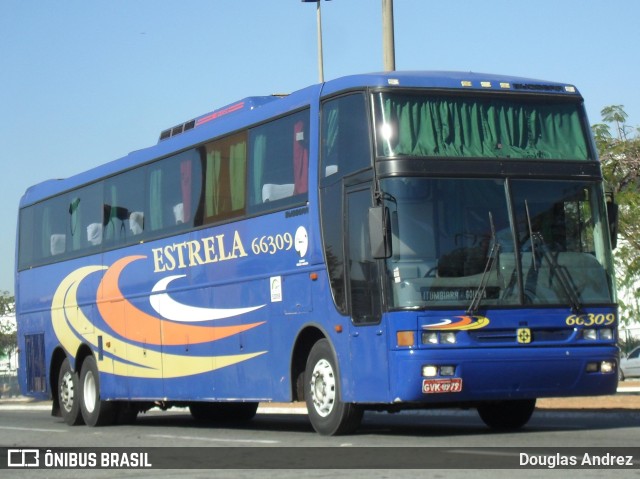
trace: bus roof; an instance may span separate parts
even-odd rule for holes
[[[61,193],[151,161],[183,150],[211,139],[249,126],[290,111],[307,106],[316,99],[333,95],[344,91],[368,88],[421,88],[490,91],[533,92],[580,97],[579,93],[573,85],[518,77],[470,72],[426,71],[393,71],[389,72],[351,75],[308,87],[286,95],[248,97],[162,131],[157,145],[132,152],[120,159],[107,163],[65,179],[44,181],[27,189],[20,202],[21,207],[38,202],[45,198]]]
[[[432,71],[391,71],[393,72],[375,73],[347,76],[330,81],[325,84],[323,90],[323,95],[333,94],[339,91],[363,86],[372,87],[394,87],[417,88],[486,90],[517,91],[529,91],[576,95],[578,90],[572,85],[561,83],[511,76],[470,72]]]

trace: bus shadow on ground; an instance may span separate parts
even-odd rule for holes
[[[553,431],[580,431],[633,428],[640,424],[640,411],[561,411],[539,410],[535,412],[529,423],[519,430],[511,431],[492,430],[485,426],[474,410],[450,410],[413,411],[394,414],[371,412],[365,413],[362,424],[353,435],[409,436],[424,437],[443,437],[504,434],[524,434]],[[187,411],[183,413],[175,412],[167,414],[141,414],[135,424],[144,427],[211,429],[216,430],[224,429],[254,431],[276,432],[315,433],[306,415],[296,414],[257,414],[253,420],[241,423],[228,422],[210,423],[196,422]]]

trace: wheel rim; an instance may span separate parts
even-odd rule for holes
[[[75,391],[72,372],[67,371],[63,376],[60,386],[60,402],[65,411],[69,412],[72,410],[75,398]]]
[[[88,371],[84,377],[83,387],[83,391],[84,405],[87,412],[92,413],[95,408],[96,400],[97,399],[96,384],[95,378],[92,371]]]
[[[315,410],[320,416],[325,417],[331,413],[336,400],[336,390],[335,375],[331,365],[326,359],[322,359],[316,363],[311,376],[310,390],[312,400]]]

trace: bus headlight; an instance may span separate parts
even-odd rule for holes
[[[599,362],[589,362],[586,366],[586,372],[593,373],[599,372],[605,374],[610,374],[616,371],[616,363],[613,361],[604,360]]]
[[[456,344],[457,341],[456,332],[452,331],[437,332],[433,331],[423,331],[422,334],[422,344]]]
[[[422,335],[422,343],[425,344],[438,344],[439,341],[437,332],[423,332]]]
[[[454,376],[455,374],[455,366],[441,366],[440,369],[440,375],[443,376]]]
[[[614,339],[614,333],[613,329],[607,328],[599,329],[587,328],[582,330],[581,334],[583,339],[588,340],[596,340],[601,339],[599,340],[609,341]]]
[[[437,376],[438,372],[438,367],[433,365],[426,365],[422,367],[422,376],[425,377],[432,377]]]
[[[600,365],[600,372],[606,374],[611,373],[615,371],[615,363],[611,361],[602,361]]]
[[[440,342],[444,344],[455,344],[456,342],[456,333],[454,332],[442,332],[440,335]]]
[[[599,331],[600,339],[603,340],[613,340],[614,337],[612,329],[604,328],[606,329],[602,329]]]

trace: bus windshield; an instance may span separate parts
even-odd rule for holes
[[[581,106],[576,102],[561,101],[539,96],[532,99],[520,96],[513,98],[490,96],[456,96],[403,92],[380,92],[375,96],[377,152],[379,157],[418,156],[423,157],[455,157],[574,160],[583,161],[589,160],[588,143],[582,123]]]
[[[469,308],[475,298],[484,306],[519,305],[570,305],[577,308],[589,304],[611,304],[614,300],[612,277],[612,261],[609,253],[606,218],[599,183],[589,181],[499,179],[390,178],[381,183],[390,213],[392,236],[392,255],[387,261],[387,277],[391,278],[391,297],[388,301],[392,308],[450,307]]]

